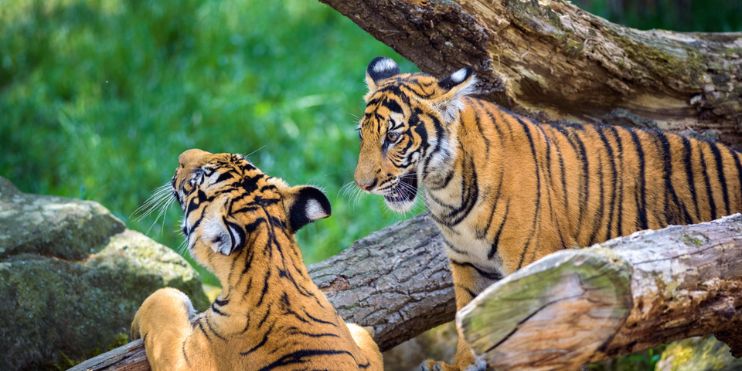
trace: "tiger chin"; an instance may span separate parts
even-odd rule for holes
[[[264,174],[240,154],[218,154],[192,149],[182,153],[171,183],[173,194],[184,211],[183,231],[189,252],[197,261],[215,274],[221,283],[222,293],[205,312],[196,314],[187,295],[173,288],[160,289],[147,298],[137,312],[131,326],[132,338],[143,338],[149,363],[153,370],[263,370],[296,368],[336,370],[383,370],[382,356],[370,333],[364,328],[344,322],[324,295],[311,280],[293,234],[307,224],[331,215],[329,200],[319,189],[309,186],[291,187],[281,180]]]
[[[477,80],[470,68],[463,68],[441,79],[422,73],[401,73],[396,63],[388,58],[375,58],[366,69],[368,92],[364,98],[366,106],[358,127],[361,148],[354,177],[359,188],[371,193],[383,195],[387,204],[395,211],[407,211],[419,192],[443,237],[453,277],[456,306],[459,310],[495,281],[546,255],[561,249],[585,246],[646,229],[657,229],[672,224],[694,224],[742,211],[742,155],[728,147],[659,131],[613,126],[568,124],[540,122],[510,112],[490,102],[472,97]],[[459,333],[455,364],[427,361],[421,366],[425,370],[468,370],[485,368]]]

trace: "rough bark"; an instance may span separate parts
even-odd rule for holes
[[[420,216],[374,233],[356,242],[344,252],[325,261],[309,267],[310,275],[346,321],[373,327],[375,340],[384,351],[433,327],[453,319],[455,311],[452,282],[441,239],[433,222],[426,216]],[[130,371],[149,370],[141,341],[136,341],[103,354],[75,366],[72,370],[92,370],[121,369]]]
[[[732,333],[742,327],[742,214],[736,214],[715,221],[689,226],[673,226],[657,231],[645,231],[599,244],[589,249],[567,250],[550,255],[494,284],[458,313],[457,323],[477,353],[483,354],[496,369],[532,368],[541,370],[576,369],[585,363],[634,352],[675,340],[700,335]],[[737,355],[742,348],[739,336],[719,336]]]
[[[343,318],[347,321],[367,326],[373,326],[375,333],[374,337],[382,350],[388,349],[433,327],[452,320],[455,312],[455,305],[453,297],[453,286],[442,240],[434,223],[428,216],[420,216],[377,232],[353,244],[349,249],[334,257],[310,267],[310,274],[319,287],[323,290]]]
[[[617,25],[583,11],[576,6],[561,0],[321,0],[348,17],[379,40],[390,46],[429,73],[442,76],[464,66],[470,66],[476,70],[484,97],[516,110],[552,119],[601,120],[609,123],[648,126],[677,131],[689,129],[706,132],[709,137],[718,137],[727,144],[742,146],[742,33],[681,33],[656,30],[642,31]]]

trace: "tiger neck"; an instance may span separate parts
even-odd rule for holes
[[[264,244],[247,246],[234,261],[229,270],[219,276],[223,291],[212,305],[209,311],[212,316],[232,322],[229,326],[243,328],[246,333],[251,329],[261,327],[279,317],[289,315],[305,316],[305,313],[322,313],[333,308],[324,295],[312,281],[303,262],[300,249],[294,238],[287,231],[270,228]],[[336,316],[328,317],[327,321],[336,322]]]
[[[433,122],[432,131],[438,133],[435,143],[429,143],[430,152],[424,156],[418,168],[419,177],[424,185],[427,191],[439,191],[447,187],[455,173],[456,163],[461,151],[458,138],[458,131],[461,124],[461,114],[451,123]]]
[[[502,128],[497,127],[501,118],[492,113],[484,113],[485,110],[495,107],[466,96],[455,120],[447,125],[448,156],[442,156],[437,166],[431,166],[424,173],[428,176],[423,177],[426,204],[438,223],[452,227],[460,223],[466,217],[476,204],[484,199],[497,197],[508,198],[507,187],[501,187],[505,174],[499,164],[506,163],[506,151],[512,151],[513,135],[501,135]]]

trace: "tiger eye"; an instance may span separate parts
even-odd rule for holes
[[[400,137],[400,133],[392,131],[388,131],[390,132],[387,132],[387,140],[392,143],[397,141]]]

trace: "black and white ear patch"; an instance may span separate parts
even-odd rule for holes
[[[308,186],[304,186],[295,194],[293,202],[289,209],[289,221],[291,228],[295,231],[312,222],[330,216],[331,212],[330,202],[322,191],[314,187]]]
[[[460,69],[455,72],[448,77],[439,81],[439,86],[444,89],[449,90],[455,86],[460,84],[468,79],[473,73],[473,69],[466,67],[461,69]]]
[[[400,73],[399,68],[395,61],[390,58],[384,57],[375,57],[369,64],[367,68],[367,73],[370,78],[375,82],[394,76]]]

